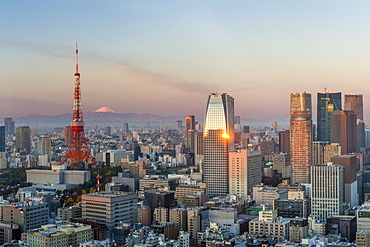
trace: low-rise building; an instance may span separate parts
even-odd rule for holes
[[[249,224],[249,232],[251,236],[256,237],[259,235],[264,235],[268,237],[275,238],[278,240],[282,241],[289,238],[289,232],[290,220],[279,217],[277,217],[277,212],[274,210],[265,210],[265,209],[259,212],[259,217],[250,221]]]
[[[116,192],[99,192],[101,193],[86,194],[82,196],[82,217],[83,219],[96,221],[97,223],[104,224],[111,230],[116,224],[120,223],[135,223],[137,220],[137,195],[132,193]]]
[[[68,224],[60,225],[50,224],[48,225],[44,225],[40,228],[29,230],[22,234],[22,239],[25,243],[35,247],[63,247],[68,246],[77,247],[79,243],[82,243],[93,240],[93,231],[89,225],[77,224]]]

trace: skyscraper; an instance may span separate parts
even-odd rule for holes
[[[290,153],[290,130],[289,130],[278,131],[279,135],[279,152],[286,153]]]
[[[356,151],[357,142],[356,125],[356,115],[354,111],[347,111],[340,110],[332,112],[334,113],[331,116],[331,143],[339,143],[341,147],[342,154],[352,153]]]
[[[25,151],[28,153],[32,152],[31,151],[31,131],[29,127],[30,126],[18,126],[16,130],[16,147],[17,151]]]
[[[229,137],[229,151],[234,151],[234,134],[235,136],[234,129],[234,98],[229,95],[225,93],[221,94],[212,93],[208,98],[207,107],[205,116],[204,127],[204,136],[208,136],[208,131],[212,129],[215,130],[220,129],[224,131],[222,132]]]
[[[316,165],[312,166],[311,173],[311,215],[316,219],[322,221],[326,221],[327,218],[333,215],[339,215],[343,213],[344,189],[344,168],[342,165],[338,165],[331,163],[326,164],[328,165]]]
[[[228,152],[234,150],[234,99],[225,93],[220,95],[214,93],[209,96],[206,111],[204,125],[204,159],[203,168],[204,182],[207,183],[210,196],[226,196],[229,190],[228,181]]]
[[[123,123],[123,132],[124,134],[128,134],[129,132],[129,127],[128,123]]]
[[[311,94],[309,93],[303,92],[305,93],[291,93],[290,112],[290,118],[294,112],[297,111],[308,111],[311,115],[312,113],[312,105]]]
[[[190,152],[194,153],[194,148],[195,142],[194,138],[195,124],[195,116],[191,115],[190,115],[185,118],[185,146],[190,148]]]
[[[359,196],[357,188],[358,184],[357,185],[356,166],[356,156],[354,155],[340,155],[336,156],[332,156],[331,161],[335,164],[339,164],[344,166],[344,187],[345,185],[344,200],[346,202],[350,202],[351,207],[352,206],[357,206],[359,201]]]
[[[331,116],[333,112],[333,111],[342,109],[341,102],[341,93],[330,93],[325,91],[324,93],[318,93],[317,104],[317,140],[320,141],[330,141],[331,133]]]
[[[345,95],[344,110],[354,110],[357,117],[358,120],[359,118],[362,122],[364,120],[363,115],[363,96],[362,94],[354,95],[347,94]]]
[[[7,135],[11,135],[15,133],[15,123],[12,118],[7,117],[5,118],[4,118],[5,134]]]
[[[261,152],[257,151],[250,151],[245,149],[234,151],[229,153],[229,191],[230,195],[237,195],[243,199],[247,199],[253,190],[253,186],[260,184],[262,175],[261,168]]]
[[[5,126],[0,126],[0,152],[5,152]]]
[[[310,179],[311,152],[312,130],[312,125],[311,114],[307,111],[295,111],[292,115],[290,123],[291,134],[290,147],[291,162],[292,182],[293,184],[298,183],[309,183]]]

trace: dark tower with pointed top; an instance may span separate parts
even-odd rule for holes
[[[72,165],[77,168],[84,168],[87,164],[91,164],[96,165],[97,163],[95,159],[90,152],[87,144],[85,135],[84,130],[84,124],[83,120],[81,96],[80,83],[80,74],[78,68],[78,49],[76,43],[76,70],[74,76],[74,94],[73,115],[71,125],[71,138],[65,155],[63,158],[61,163],[66,163]]]

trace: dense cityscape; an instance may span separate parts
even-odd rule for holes
[[[317,95],[317,122],[313,121],[312,93],[290,93],[290,127],[285,129],[273,121],[269,127],[242,125],[241,118],[235,114],[233,97],[226,93],[211,93],[205,103],[205,119],[196,119],[193,114],[177,121],[170,127],[147,122],[143,128],[127,122],[86,129],[84,127],[78,58],[78,51],[76,47],[76,65],[74,77],[74,95],[72,121],[68,126],[55,128],[20,126],[10,117],[4,118],[4,125],[0,127],[0,161],[1,177],[0,244],[4,246],[130,246],[177,246],[181,247],[204,246],[370,246],[370,129],[364,123],[363,94],[344,94],[344,102],[341,92],[332,93],[325,90]]]

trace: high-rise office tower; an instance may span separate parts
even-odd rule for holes
[[[243,199],[247,199],[253,190],[253,186],[260,184],[262,175],[261,168],[261,152],[257,151],[250,151],[246,149],[234,151],[229,153],[229,191],[230,195],[237,195]]]
[[[40,137],[38,143],[38,154],[43,155],[49,155],[47,156],[51,157],[51,152],[52,148],[51,143],[51,138],[49,137]]]
[[[324,149],[326,145],[330,144],[329,142],[317,141],[313,141],[311,144],[311,165],[315,165],[320,164],[322,165],[325,164],[324,161]]]
[[[331,161],[335,164],[339,164],[344,166],[344,187],[345,185],[344,200],[345,202],[349,202],[351,206],[357,206],[358,204],[359,195],[358,192],[357,187],[356,164],[356,156],[354,155],[340,155],[336,156],[332,156]]]
[[[349,111],[340,110],[332,112],[334,113],[331,116],[331,143],[339,143],[341,147],[342,154],[352,153],[356,151],[357,142],[356,123],[356,115],[354,111]]]
[[[234,150],[234,99],[230,96],[224,93],[225,94],[211,94],[208,99],[207,107],[205,116],[203,136],[204,134],[204,159],[203,168],[204,182],[207,183],[209,191],[209,196],[227,196],[229,188],[228,183],[228,152]]]
[[[17,151],[25,151],[28,153],[32,152],[31,151],[31,131],[29,127],[30,126],[18,126],[16,130],[16,147]]]
[[[68,146],[70,142],[71,138],[72,130],[72,126],[65,126],[63,131],[65,142],[64,140],[65,145],[67,145]]]
[[[291,93],[290,112],[290,118],[294,112],[297,111],[308,111],[311,115],[312,113],[312,105],[311,94],[309,93],[303,92],[305,93]]]
[[[208,192],[210,197],[219,196],[225,196],[229,193],[228,158],[229,139],[224,134],[223,130],[219,129],[217,130],[209,129],[207,136],[204,137],[204,156],[203,171],[204,181],[208,187]]]
[[[279,152],[286,153],[290,153],[290,130],[282,130],[284,131],[279,131]]]
[[[203,131],[204,136],[208,136],[208,130],[215,130],[220,129],[224,131],[222,132],[229,137],[229,151],[234,151],[234,137],[235,133],[234,128],[234,98],[229,95],[225,93],[221,94],[212,93],[208,98],[207,107],[205,116],[204,127],[204,133]]]
[[[362,147],[363,149],[366,146],[365,141],[365,124],[362,120],[361,122],[358,118],[356,128],[356,130],[357,137],[356,138],[357,142],[356,147],[356,152],[360,152]]]
[[[324,148],[324,164],[331,162],[331,157],[339,155],[341,155],[341,147],[339,143],[333,143],[326,145]]]
[[[5,140],[6,142],[5,135],[5,126],[0,126],[0,152],[5,152]]]
[[[317,140],[320,141],[330,141],[331,133],[331,116],[334,110],[342,110],[341,99],[341,93],[332,93],[326,92],[326,88],[324,93],[318,93],[317,104]]]
[[[354,95],[347,95],[347,94],[345,95],[344,110],[354,110],[357,117],[358,120],[359,118],[362,122],[364,120],[363,115],[363,96],[362,94]]]
[[[195,116],[191,115],[190,115],[186,117],[185,120],[185,129],[186,131],[190,130],[194,130],[195,128]]]
[[[129,127],[128,123],[123,123],[123,132],[124,134],[128,134],[129,132]]]
[[[295,111],[292,115],[290,123],[290,128],[291,134],[290,145],[291,165],[291,169],[292,177],[291,181],[293,184],[298,183],[309,183],[310,179],[311,153],[312,129],[312,125],[311,114],[307,111]]]
[[[177,120],[176,123],[176,125],[178,129],[182,127],[182,120]]]
[[[12,118],[7,117],[5,118],[4,118],[5,134],[8,135],[13,135],[15,132],[15,123]]]
[[[341,215],[343,212],[344,190],[344,168],[342,165],[338,165],[331,163],[326,164],[328,165],[313,165],[311,168],[311,215],[316,219],[322,221],[326,221],[327,218],[333,215]]]
[[[185,118],[185,146],[190,148],[190,152],[194,153],[195,138],[194,140],[195,126],[195,116],[191,115],[190,115]]]

